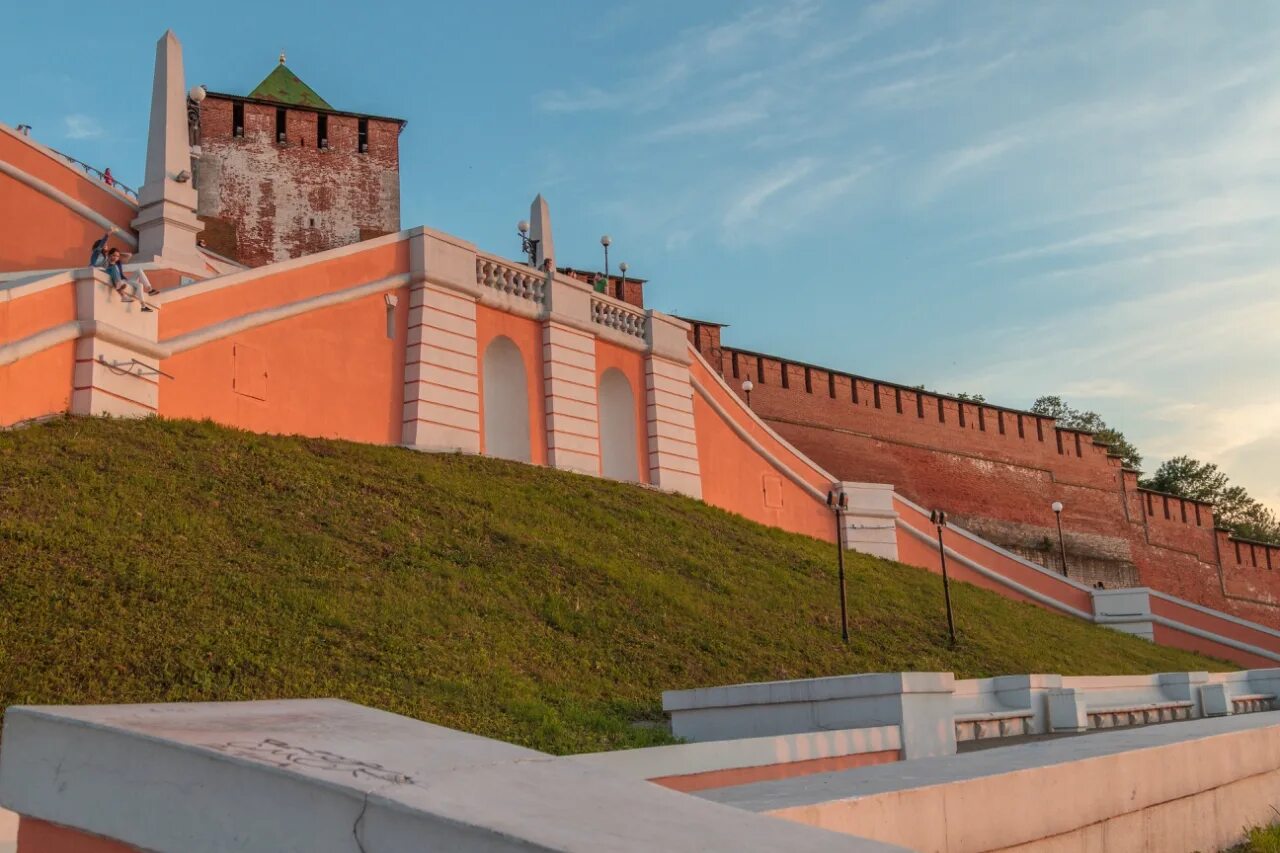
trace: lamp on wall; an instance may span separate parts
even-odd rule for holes
[[[617,290],[617,297],[620,299],[625,299],[625,289],[624,287],[627,273],[629,266],[624,260],[619,266],[621,277]]]
[[[1064,508],[1063,502],[1055,501],[1051,505],[1051,509],[1055,514],[1060,545],[1060,549],[1062,561],[1062,574],[1068,577],[1067,559],[1061,519],[1061,515]]]
[[[827,494],[827,505],[834,513],[836,521],[836,540],[838,556],[839,593],[842,629],[842,640],[847,645],[849,641],[845,581],[843,532],[842,527],[842,514],[848,507],[848,501],[847,494],[842,490],[837,494],[831,490]]]
[[[745,402],[750,409],[750,396],[754,386],[750,379],[745,379],[742,383],[741,388],[745,397]]]
[[[604,251],[605,280],[608,281],[609,275],[609,259],[608,257],[609,247],[612,241],[610,236],[606,234],[599,239]]]
[[[530,239],[528,235],[530,224],[527,220],[520,220],[517,224],[517,229],[521,240],[522,252],[528,257],[528,266],[535,267],[537,246],[539,241]]]

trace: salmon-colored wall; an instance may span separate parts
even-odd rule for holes
[[[481,452],[484,452],[484,413],[483,358],[486,349],[495,338],[504,336],[511,340],[520,351],[526,375],[529,408],[530,450],[533,463],[543,465],[547,460],[545,404],[543,374],[543,349],[541,324],[534,320],[514,315],[483,305],[477,305],[476,314],[477,371],[481,432]]]
[[[700,394],[694,393],[693,405],[703,498],[707,502],[755,521],[828,541],[835,541],[835,524],[831,511],[821,502],[801,488],[740,438]],[[799,458],[743,413],[736,421],[762,445],[806,480],[819,478]],[[710,377],[700,362],[695,361],[690,372],[732,417],[739,403]],[[781,506],[766,506],[766,477],[779,498]],[[830,483],[820,486],[814,488],[827,489]]]
[[[630,384],[634,403],[634,416],[636,424],[638,482],[650,483],[648,460],[649,456],[647,418],[645,370],[645,358],[643,353],[596,339],[596,378],[597,390],[605,372],[612,368],[618,369],[627,379]]]
[[[87,266],[92,244],[102,237],[105,229],[52,199],[0,173],[0,232],[5,236],[0,242],[0,272],[34,269],[57,269]],[[118,240],[112,244],[126,251],[133,251],[128,244]]]
[[[0,173],[0,235],[0,271],[65,268],[87,265],[90,248],[105,229],[43,194],[7,175]],[[99,182],[75,167],[53,158],[32,146],[0,131],[0,159],[82,203],[108,219],[123,231],[128,232],[137,210]],[[130,248],[121,242],[121,248]]]
[[[231,335],[163,360],[160,368],[174,377],[161,383],[160,415],[176,418],[205,418],[252,431],[342,438],[373,443],[400,443],[403,404],[405,342],[409,297],[407,286],[396,291],[398,305],[394,309],[395,339],[388,338],[384,294],[380,293]],[[254,376],[236,376],[237,360],[243,374],[257,359],[265,369],[265,399],[255,399]]]
[[[331,258],[317,258],[311,263],[265,275],[260,272],[238,273],[250,279],[240,285],[222,286],[224,279],[207,285],[192,285],[189,296],[166,303],[160,317],[160,336],[163,340],[260,310],[354,287],[407,272],[409,268],[408,240],[401,240]]]
[[[141,853],[138,848],[118,841],[88,834],[78,830],[24,816],[20,818],[17,841],[17,853]]]
[[[1093,613],[1090,593],[1056,576],[1033,569],[978,541],[972,540],[952,531],[945,531],[943,540],[948,548],[1010,580],[1086,613]],[[926,543],[899,527],[897,538],[900,561],[940,573],[941,565],[936,542]],[[948,561],[948,576],[999,592],[1007,597],[1039,604],[1033,599],[972,569],[954,558]],[[900,500],[895,500],[894,506],[903,522],[926,534],[936,535],[936,529],[927,515]]]
[[[74,368],[75,342],[66,342],[7,366],[0,366],[0,427],[9,426],[22,421],[69,411]]]
[[[6,366],[0,366],[0,426],[7,426],[28,419],[65,411],[69,408],[74,366],[74,342],[67,342]],[[75,320],[76,316],[74,284],[67,283],[12,300],[0,300],[0,344],[13,342]]]

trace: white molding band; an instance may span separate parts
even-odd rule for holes
[[[946,555],[987,578],[1006,586],[1042,604],[1089,622],[1094,622],[1093,614],[1082,611],[1062,602],[984,566],[944,545]],[[899,518],[897,523],[901,528],[921,541],[936,547],[937,539],[921,531]],[[947,530],[956,530],[948,524]]]
[[[138,351],[150,357],[164,359],[210,342],[235,334],[312,311],[346,303],[371,295],[409,285],[411,277],[407,272],[342,290],[262,310],[177,336],[159,343],[141,338],[110,325],[89,321],[76,321],[60,325],[0,347],[0,366],[5,366],[67,341],[89,336],[98,337]]]
[[[692,374],[689,381],[695,390],[734,432],[734,433],[778,471],[816,500],[826,503],[826,495],[805,480],[783,463],[731,417],[729,413]]]
[[[9,176],[62,205],[83,218],[88,220],[105,230],[113,232],[119,239],[133,249],[137,248],[137,239],[101,214],[46,182],[27,173],[5,161],[0,160],[0,172]]]
[[[769,434],[776,441],[796,456],[806,462],[811,471],[827,482],[836,483],[839,479],[824,469],[780,435],[749,407],[739,401],[739,410]],[[687,349],[692,358],[702,365],[715,384],[719,385],[733,400],[738,401],[738,396],[721,376],[718,371],[711,366],[690,343]],[[825,503],[825,492],[821,498]]]
[[[312,311],[346,303],[389,290],[408,286],[412,275],[404,273],[333,292],[261,310],[225,321],[163,341],[159,347],[166,352],[160,357],[167,357],[225,337]]]

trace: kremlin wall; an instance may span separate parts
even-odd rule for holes
[[[438,452],[480,453],[622,480],[690,496],[756,521],[938,571],[938,539],[928,510],[947,510],[946,549],[951,575],[1069,615],[1255,667],[1280,662],[1279,549],[1239,541],[1214,528],[1211,506],[1148,492],[1089,434],[1057,428],[1053,420],[722,346],[718,325],[679,319],[643,306],[643,280],[612,278],[600,293],[591,274],[556,263],[549,207],[539,195],[532,205],[530,262],[499,258],[458,237],[399,222],[398,120],[335,110],[281,64],[250,96],[215,94],[184,83],[181,44],[168,32],[157,45],[145,182],[135,197],[92,177],[38,140],[0,124],[0,350],[0,428],[64,414],[208,419],[247,430],[340,438]],[[113,292],[103,271],[87,268],[88,247],[108,229],[114,244],[135,253],[125,269],[158,289],[146,305]],[[1051,502],[1064,502],[1069,578],[1057,563]],[[826,502],[830,491],[847,495],[848,509],[836,516]],[[749,407],[739,391],[745,377],[755,383]]]
[[[954,522],[1027,559],[1059,571],[1063,570],[1052,502],[1062,501],[1065,549],[1070,577],[1111,588],[1149,586],[1213,607],[1277,625],[1273,609],[1280,601],[1280,547],[1237,539],[1214,526],[1212,505],[1139,488],[1137,474],[1088,433],[1056,426],[1053,418],[953,397],[722,345],[720,325],[692,320],[691,339],[702,356],[735,390],[750,379],[752,408],[773,430],[837,477],[895,484],[896,491],[927,507],[945,507]]]

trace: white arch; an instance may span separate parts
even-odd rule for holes
[[[523,359],[518,346],[507,337],[497,337],[486,347],[483,357],[483,390],[485,455],[525,462],[532,462],[527,381]]]
[[[598,408],[602,474],[608,478],[625,481],[640,481],[637,448],[637,421],[635,400],[630,383],[624,374],[616,368],[608,368],[600,378],[598,397]]]

